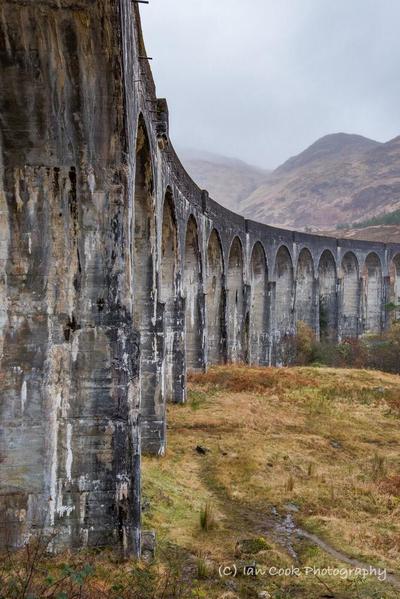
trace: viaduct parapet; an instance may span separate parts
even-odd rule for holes
[[[300,320],[308,324],[318,337],[338,339],[383,331],[389,324],[388,302],[398,303],[400,292],[400,245],[335,239],[273,228],[242,218],[217,204],[189,178],[175,153],[169,138],[167,103],[157,98],[142,37],[137,3],[127,0],[3,0],[0,7],[0,436],[0,546],[20,546],[38,529],[54,533],[53,548],[116,545],[125,553],[140,554],[140,458],[142,451],[163,455],[166,447],[165,402],[184,402],[187,372],[226,361],[265,365],[284,363],[286,345]]]

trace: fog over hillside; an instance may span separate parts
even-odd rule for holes
[[[184,148],[178,148],[179,154],[184,166],[195,182],[202,188],[207,189],[213,199],[231,210],[240,211],[240,206],[243,201],[259,188],[269,175],[269,171],[249,165],[239,159],[231,158],[208,152]]]

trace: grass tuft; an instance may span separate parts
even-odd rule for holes
[[[371,476],[372,480],[376,482],[378,480],[384,477],[386,473],[386,460],[384,456],[380,455],[376,452],[375,452],[373,457],[371,461]]]
[[[207,502],[204,507],[201,508],[200,513],[200,528],[205,532],[209,532],[215,527],[216,523],[216,519],[214,509],[211,503]]]
[[[287,493],[292,493],[294,489],[295,483],[294,479],[292,475],[290,475],[287,480],[285,484],[285,491],[289,492]]]

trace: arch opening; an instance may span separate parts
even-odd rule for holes
[[[173,199],[171,191],[167,191],[164,202],[162,225],[161,254],[161,280],[160,297],[161,301],[164,305],[164,392],[166,401],[175,401],[175,367],[176,323],[177,319],[176,310],[176,280],[178,249],[177,229],[175,215]]]
[[[337,275],[336,264],[333,255],[329,250],[325,250],[322,254],[319,263],[318,271],[319,289],[319,331],[321,340],[337,341],[337,336],[338,301],[337,294]]]
[[[284,245],[277,252],[275,264],[275,279],[276,283],[275,302],[276,327],[278,334],[282,337],[293,334],[293,293],[294,279],[292,259],[288,250]]]
[[[357,258],[352,252],[347,252],[343,258],[342,263],[342,296],[341,333],[342,337],[357,337],[359,333],[360,294],[360,289],[359,270]]]
[[[383,292],[382,285],[382,269],[380,260],[377,254],[371,252],[367,257],[364,265],[363,274],[363,289],[364,295],[363,300],[364,312],[363,316],[364,328],[364,333],[370,334],[374,333],[377,334],[381,333],[382,329]]]
[[[135,299],[133,312],[134,324],[140,335],[140,389],[142,420],[142,436],[144,452],[157,453],[160,449],[159,445],[163,435],[161,429],[154,434],[154,426],[163,428],[162,415],[158,413],[160,408],[156,399],[157,379],[157,368],[154,353],[154,335],[153,318],[155,311],[154,295],[155,283],[155,275],[153,249],[155,245],[155,218],[153,192],[154,187],[150,147],[144,120],[141,116],[139,119],[137,137],[134,200],[133,274],[134,294]]]
[[[207,251],[206,295],[207,338],[207,359],[209,364],[217,364],[223,362],[223,352],[222,345],[224,321],[223,282],[224,271],[223,264],[223,257],[221,243],[217,232],[214,228],[209,239]]]
[[[315,308],[315,300],[314,293],[315,287],[314,278],[314,269],[313,260],[310,251],[304,247],[300,253],[297,265],[296,288],[296,300],[295,304],[296,316],[297,321],[302,321],[311,328],[314,332],[316,327]]]
[[[227,286],[227,290],[228,350],[228,359],[232,362],[238,362],[244,359],[243,351],[244,347],[243,340],[245,335],[244,326],[244,300],[243,277],[243,255],[241,242],[237,236],[232,243],[230,250],[228,263]]]
[[[267,316],[266,312],[267,302],[267,291],[266,287],[268,279],[267,265],[264,250],[260,242],[257,242],[253,248],[250,267],[251,273],[250,321],[249,348],[249,362],[252,364],[259,364],[264,365],[268,362],[267,355]]]
[[[184,280],[185,308],[185,348],[186,366],[188,370],[198,370],[203,368],[203,362],[202,337],[203,335],[200,302],[201,278],[202,277],[201,266],[201,261],[198,238],[198,232],[197,223],[192,215],[188,221],[186,233],[185,246]]]

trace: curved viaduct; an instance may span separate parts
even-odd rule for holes
[[[140,553],[140,452],[164,454],[166,439],[165,402],[184,402],[186,371],[228,361],[265,365],[284,363],[285,345],[301,319],[319,335],[338,339],[383,331],[391,319],[386,306],[400,298],[400,245],[335,239],[279,229],[247,220],[221,207],[191,181],[170,144],[167,102],[157,98],[143,42],[137,4],[127,0],[42,0],[38,1],[4,0],[0,12],[1,101],[0,262],[0,400],[1,422],[0,457],[0,544],[20,545],[34,529],[57,530],[54,547],[117,544],[126,552]]]

